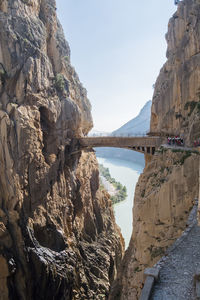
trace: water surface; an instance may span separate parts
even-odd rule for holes
[[[120,159],[114,158],[105,158],[97,157],[98,162],[108,168],[109,168],[111,176],[121,183],[126,186],[128,195],[126,199],[122,202],[114,205],[114,209],[115,213],[116,223],[120,226],[122,234],[125,240],[126,249],[128,246],[129,242],[132,232],[132,213],[134,194],[136,184],[139,176],[142,172],[145,164],[139,164],[132,162]]]

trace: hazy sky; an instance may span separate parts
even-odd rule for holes
[[[166,58],[166,47],[165,34],[167,30],[168,21],[175,11],[176,7],[173,0],[145,0],[141,1],[131,0],[57,0],[58,15],[64,29],[66,39],[69,43],[71,50],[71,61],[77,72],[81,81],[88,91],[88,96],[92,105],[92,112],[94,123],[94,128],[103,131],[113,131],[137,115],[145,103],[152,98],[153,91],[152,87]]]

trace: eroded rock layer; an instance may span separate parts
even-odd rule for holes
[[[0,7],[0,197],[0,289],[1,299],[106,299],[110,285],[114,277],[122,255],[123,242],[115,223],[111,203],[107,195],[99,190],[98,166],[94,154],[85,152],[76,153],[74,138],[88,133],[92,126],[91,109],[86,92],[70,62],[70,51],[56,16],[56,4],[54,0],[0,0]]]
[[[163,255],[165,251],[182,233],[185,227],[189,212],[193,205],[194,198],[198,196],[199,184],[199,153],[194,153],[188,149],[181,149],[172,149],[162,148],[152,157],[146,155],[146,166],[136,187],[133,212],[133,232],[129,247],[125,254],[121,270],[110,295],[110,299],[131,300],[138,300],[144,281],[143,272],[145,268],[153,266]],[[199,96],[200,82],[200,43],[200,0],[186,0],[179,3],[177,11],[170,20],[168,32],[166,36],[168,44],[167,56],[168,60],[161,70],[155,85],[155,89],[152,106],[151,121],[151,134],[165,136],[181,135],[184,139],[186,145],[193,146],[193,142],[200,137],[200,100]]]
[[[199,138],[200,124],[199,120],[200,104],[200,24],[200,2],[197,0],[183,0],[179,5],[177,11],[170,20],[167,33],[166,38],[168,44],[167,55],[168,60],[161,70],[155,85],[155,90],[152,103],[151,126],[150,131],[154,134],[161,134],[178,135],[182,134],[189,145],[194,139]]]

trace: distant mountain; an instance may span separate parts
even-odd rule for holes
[[[150,126],[151,106],[152,102],[150,99],[144,106],[141,110],[138,116],[134,118],[118,129],[112,132],[111,136],[127,136],[144,135],[149,131],[150,127]]]
[[[141,110],[138,116],[134,118],[121,127],[110,134],[110,135],[115,136],[131,136],[144,135],[149,131],[150,127],[151,104],[151,103],[152,103],[150,99]],[[96,154],[98,157],[109,158],[116,158],[126,160],[143,165],[144,167],[144,155],[140,153],[133,151],[125,149],[119,148],[106,148],[102,147],[104,148],[95,148]]]
[[[109,136],[112,134],[110,133],[101,131],[95,130],[97,129],[92,129],[91,132],[89,132],[88,136],[94,137],[97,136]]]

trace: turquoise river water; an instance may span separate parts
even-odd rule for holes
[[[103,158],[97,157],[98,162],[102,164],[106,167],[109,168],[111,176],[121,183],[126,186],[128,195],[126,199],[122,202],[115,205],[114,206],[115,215],[116,221],[120,228],[125,241],[126,249],[128,246],[129,242],[132,232],[132,211],[134,199],[134,193],[136,184],[139,176],[143,172],[144,165],[131,162],[120,159],[113,158]]]

